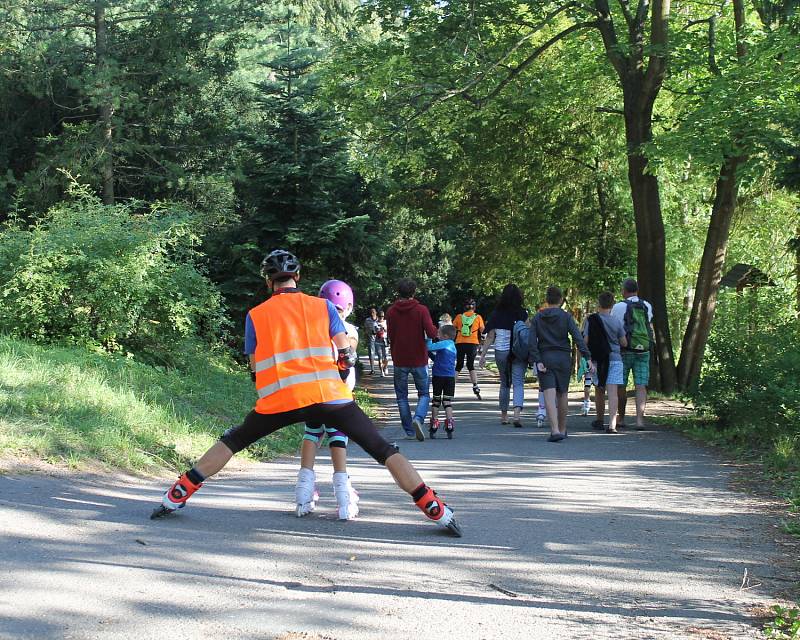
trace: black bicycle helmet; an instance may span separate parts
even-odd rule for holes
[[[263,259],[261,266],[261,275],[269,280],[285,278],[295,275],[300,271],[300,262],[294,254],[282,249],[275,249]]]

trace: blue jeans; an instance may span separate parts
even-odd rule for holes
[[[497,365],[500,377],[499,404],[501,412],[506,412],[509,407],[509,398],[511,394],[511,389],[513,386],[513,407],[517,407],[522,408],[524,400],[524,379],[527,366],[526,362],[517,358],[511,358],[511,351],[495,351],[495,361]]]
[[[419,400],[416,408],[415,417],[423,424],[427,415],[430,402],[429,379],[427,366],[415,367],[401,367],[395,366],[393,379],[396,397],[402,425],[407,434],[414,435],[415,431],[412,427],[412,416],[408,398],[408,379],[409,373],[413,378]]]

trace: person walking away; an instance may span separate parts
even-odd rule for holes
[[[515,357],[512,349],[513,327],[517,321],[527,322],[528,312],[524,309],[522,293],[517,285],[510,283],[503,288],[497,307],[490,316],[486,324],[487,336],[482,348],[478,366],[483,370],[489,349],[493,344],[495,360],[500,377],[499,402],[501,424],[505,425],[509,423],[508,417],[509,401],[512,400],[513,412],[513,427],[522,428],[521,415],[524,403],[524,380],[528,362]]]
[[[635,279],[629,278],[623,282],[622,290],[623,300],[614,305],[611,314],[622,322],[625,329],[628,346],[622,350],[623,372],[623,382],[619,388],[619,428],[624,428],[627,402],[626,390],[631,370],[633,374],[635,390],[636,418],[636,430],[643,430],[645,426],[644,419],[647,401],[647,387],[649,383],[650,365],[650,352],[654,339],[652,324],[653,316],[651,304],[638,296],[639,285]]]
[[[294,255],[284,250],[275,250],[267,255],[262,263],[261,273],[274,295],[247,313],[245,339],[255,346],[250,358],[251,374],[258,396],[255,406],[240,425],[227,430],[209,450],[164,493],[161,503],[150,516],[155,520],[185,507],[191,496],[201,488],[205,480],[224,468],[234,454],[275,431],[298,422],[319,422],[340,430],[357,443],[380,464],[385,465],[400,488],[411,495],[412,499],[428,518],[460,537],[461,531],[450,507],[424,482],[409,461],[381,436],[375,426],[354,401],[351,392],[341,378],[340,372],[355,366],[356,358],[336,308],[327,300],[302,294],[296,287],[300,277],[300,263]],[[331,358],[331,340],[337,347],[337,358]]]
[[[618,390],[623,378],[623,368],[621,348],[627,345],[624,328],[621,322],[610,314],[614,304],[613,294],[604,291],[598,298],[598,312],[589,316],[586,322],[584,336],[588,347],[592,355],[595,367],[594,379],[595,383],[595,397],[596,419],[592,423],[593,428],[600,430],[604,429],[605,392],[608,391],[609,425],[604,431],[611,434],[617,433],[616,424],[617,420]]]
[[[346,467],[347,436],[341,430],[316,422],[307,422],[301,448],[301,464],[296,485],[296,516],[301,517],[313,512],[319,498],[314,467],[317,450],[326,435],[334,471],[332,479],[339,520],[352,520],[358,515],[359,496],[352,486]],[[334,306],[345,328],[353,352],[357,351],[359,336],[355,326],[346,321],[354,306],[354,295],[349,285],[339,280],[329,280],[322,285],[319,292],[319,297],[330,301]],[[349,368],[340,372],[350,392],[354,389],[356,381],[355,368]],[[246,345],[246,352],[250,354],[254,353],[254,344]],[[333,345],[332,357],[336,356],[336,347]]]
[[[458,332],[456,337],[457,361],[456,367],[457,375],[464,368],[465,360],[475,396],[481,401],[480,389],[477,380],[477,374],[475,370],[475,360],[481,336],[484,332],[485,328],[482,317],[476,313],[476,303],[474,299],[468,299],[465,304],[465,311],[457,315],[453,323]]]
[[[529,361],[537,367],[540,385],[545,397],[546,412],[551,426],[550,442],[559,442],[567,436],[567,423],[568,393],[572,367],[570,336],[581,354],[590,362],[591,355],[572,316],[561,308],[563,297],[560,288],[551,285],[546,292],[546,307],[537,313],[532,323],[529,335]],[[591,371],[595,368],[590,364]]]
[[[388,374],[388,354],[387,350],[388,342],[388,329],[385,314],[382,310],[378,312],[378,317],[374,325],[374,342],[376,358],[381,371],[381,377],[386,377]]]
[[[432,379],[433,395],[429,435],[431,439],[435,438],[440,425],[438,416],[440,407],[444,407],[445,413],[445,431],[448,439],[452,439],[454,432],[454,421],[452,403],[455,394],[456,364],[456,349],[454,341],[457,332],[453,324],[445,324],[438,329],[438,342],[427,341],[427,346],[430,356],[434,361],[432,372]]]
[[[364,322],[364,326],[368,352],[368,356],[370,367],[369,373],[374,375],[374,361],[376,349],[374,325],[378,317],[377,311],[374,307],[369,310],[369,315]]]
[[[394,368],[393,378],[396,397],[402,425],[407,439],[424,440],[423,426],[428,412],[430,398],[426,336],[431,339],[436,337],[437,331],[428,309],[414,298],[416,291],[416,282],[406,277],[397,282],[398,299],[388,310],[386,314],[388,334]],[[408,378],[411,374],[418,396],[418,402],[413,417],[408,400]]]
[[[596,389],[597,386],[589,369],[589,363],[584,357],[580,357],[578,370],[576,376],[576,381],[580,382],[582,379],[584,387],[584,394],[582,406],[582,416],[588,416],[590,412],[590,398],[592,386],[594,383]],[[581,333],[585,336],[586,322]]]

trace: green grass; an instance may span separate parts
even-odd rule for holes
[[[247,373],[226,356],[196,357],[186,371],[166,370],[145,365],[124,357],[94,352],[83,348],[43,346],[0,336],[0,456],[44,461],[76,468],[98,463],[106,467],[136,471],[183,468],[211,445],[225,429],[238,424],[253,405],[254,393]],[[296,451],[302,434],[300,426],[293,426],[264,439],[243,455],[253,458],[265,458]]]

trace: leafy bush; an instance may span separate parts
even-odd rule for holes
[[[694,398],[697,406],[718,419],[718,426],[729,442],[747,446],[759,442],[770,449],[773,466],[780,470],[796,469],[800,452],[800,325],[789,308],[792,293],[776,288],[764,288],[757,292],[747,292],[742,295],[728,293],[723,296],[705,358],[702,378]]]
[[[154,364],[175,365],[198,338],[210,342],[224,330],[226,322],[219,293],[199,269],[195,247],[199,240],[192,230],[190,214],[176,205],[157,204],[147,207],[138,202],[105,207],[94,197],[82,192],[74,200],[58,204],[30,228],[13,222],[0,231],[0,332],[45,342],[58,341],[99,346],[106,350],[128,352]]]

